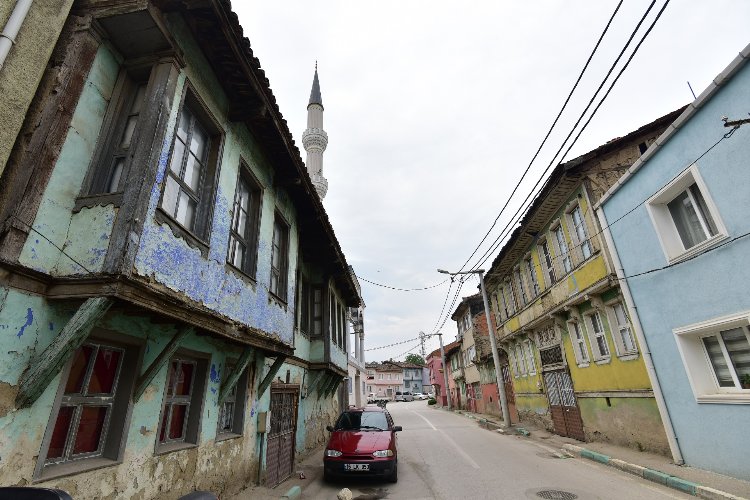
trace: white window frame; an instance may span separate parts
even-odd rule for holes
[[[607,317],[610,327],[610,332],[614,342],[617,356],[622,360],[625,360],[637,358],[639,350],[630,319],[629,313],[622,298],[607,303],[605,307]],[[615,311],[615,307],[619,304],[625,316],[626,324],[620,324]],[[622,330],[626,330],[631,340],[633,348],[629,350],[622,338]]]
[[[572,255],[573,253],[580,264],[592,257],[594,253],[594,248],[590,234],[585,214],[580,203],[575,202],[566,213],[566,217],[568,222],[568,227],[572,229],[570,232],[571,241],[573,248]],[[580,220],[580,224],[576,224],[576,212]],[[583,234],[579,235],[579,229]]]
[[[574,355],[578,367],[588,367],[590,363],[589,349],[587,345],[585,331],[582,323],[576,319],[567,322],[569,334],[573,348]]]
[[[584,315],[584,320],[594,360],[597,364],[609,362],[611,358],[611,350],[606,335],[606,328],[602,319],[602,316],[599,310],[595,308]],[[604,353],[599,347],[597,340],[600,336],[603,340],[608,352]],[[597,332],[594,326],[593,318],[596,317],[601,328],[601,332]]]
[[[506,280],[505,284],[503,286],[503,290],[505,301],[507,307],[506,311],[508,314],[508,318],[514,316],[517,310],[515,297],[512,285],[510,280]]]
[[[531,299],[536,298],[540,294],[541,290],[535,271],[535,267],[532,255],[530,253],[525,256],[523,263],[523,267],[526,267],[525,271],[528,276],[528,280],[527,283],[530,283],[530,287]]]
[[[698,165],[694,164],[648,200],[646,204],[648,212],[657,234],[660,244],[668,262],[672,263],[687,259],[728,238],[728,233],[708,189],[699,172]],[[716,226],[717,234],[711,236],[690,248],[685,248],[667,205],[694,184],[696,184],[702,196],[709,214]],[[703,219],[699,214],[701,225],[705,226]]]
[[[566,238],[566,232],[561,220],[558,220],[551,228],[552,238],[553,242],[559,262],[555,269],[560,272],[562,277],[572,272],[574,267],[570,247]],[[559,240],[561,236],[562,241]]]
[[[520,343],[516,343],[514,348],[514,352],[519,368],[519,372],[520,376],[527,376],[528,372],[526,365],[526,362],[523,347]]]
[[[519,292],[520,305],[519,309],[525,307],[529,302],[529,300],[524,283],[523,274],[520,265],[514,268],[512,274],[513,280]]]
[[[673,330],[678,348],[695,398],[698,403],[737,404],[750,404],[750,389],[726,387],[719,387],[710,359],[707,354],[702,339],[705,337],[717,335],[722,331],[738,328],[744,328],[746,337],[750,342],[750,310],[739,313],[709,320],[677,328]],[[730,370],[734,371],[734,367],[729,363]]]
[[[529,375],[535,375],[537,374],[535,358],[531,341],[529,340],[524,341],[524,346],[526,354],[526,362],[528,370]]]
[[[548,288],[558,281],[558,273],[555,267],[555,258],[550,247],[551,238],[545,237],[536,244],[539,251],[539,258],[543,272],[543,276],[546,288]],[[545,252],[545,247],[547,251]]]

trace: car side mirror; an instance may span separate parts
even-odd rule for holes
[[[326,428],[329,432],[333,432],[334,430],[334,429],[331,425],[327,425]]]
[[[392,428],[393,432],[397,432],[402,431],[402,426],[395,426]]]

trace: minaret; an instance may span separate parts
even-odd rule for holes
[[[302,142],[307,154],[306,166],[314,186],[321,200],[325,197],[328,187],[327,179],[323,176],[323,154],[327,146],[328,140],[327,134],[323,129],[323,107],[317,70],[317,62],[316,62],[314,78],[309,103],[307,108],[308,112],[307,127],[302,136]]]

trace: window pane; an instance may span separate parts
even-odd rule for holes
[[[159,442],[165,442],[167,433],[169,413],[170,405],[163,405],[162,416],[161,427],[160,431]]]
[[[700,191],[697,186],[697,184],[693,184],[689,189],[695,200],[703,220],[704,220],[711,236],[717,235],[718,231],[712,217],[711,216],[701,192]]]
[[[247,218],[247,213],[243,210],[239,210],[237,219],[237,226],[236,231],[241,237],[245,237],[246,232]]]
[[[190,147],[190,151],[196,156],[199,161],[203,162],[206,149],[208,141],[208,135],[202,127],[196,122],[191,139]]]
[[[169,439],[171,440],[184,438],[184,432],[187,420],[188,404],[174,404],[172,407],[172,411],[169,426]]]
[[[195,218],[195,212],[197,204],[193,199],[188,196],[184,190],[180,192],[180,197],[175,217],[180,224],[181,224],[192,231]]]
[[[175,394],[174,390],[177,377],[180,372],[179,369],[179,361],[172,361],[170,368],[169,375],[169,379],[167,389],[167,395],[171,396]]]
[[[47,454],[47,459],[63,458],[65,445],[69,432],[70,424],[74,413],[75,407],[63,406],[59,410],[52,435]]]
[[[187,139],[187,135],[189,127],[190,122],[192,119],[192,115],[189,109],[185,106],[182,110],[177,132],[177,135],[184,143]]]
[[[234,253],[233,258],[232,264],[237,267],[241,269],[245,253],[245,249],[243,245],[237,240],[233,238],[233,246],[234,244],[233,253]]]
[[[174,141],[174,146],[170,163],[170,167],[171,171],[175,173],[179,178],[181,170],[185,147],[184,143],[178,138]]]
[[[111,394],[114,388],[118,369],[121,357],[121,352],[100,346],[89,383],[88,394]]]
[[[145,98],[146,85],[140,85],[137,90],[136,95],[133,101],[131,108],[131,114],[138,114],[142,109]]]
[[[194,364],[185,362],[181,362],[180,367],[176,375],[176,382],[174,394],[177,396],[190,396],[192,385],[192,380],[194,369]]]
[[[732,364],[738,377],[741,378],[743,374],[750,374],[750,345],[746,336],[743,328],[737,328],[721,332],[721,336],[724,342]]]
[[[88,407],[83,406],[73,449],[73,454],[88,453],[94,452],[98,450],[107,413],[107,407],[97,406]]]
[[[162,202],[162,206],[170,215],[174,216],[175,210],[177,204],[177,200],[179,193],[179,185],[171,176],[167,175],[167,179],[166,186]]]
[[[184,181],[193,191],[197,195],[199,192],[199,188],[201,172],[201,165],[192,154],[189,154],[185,168]]]
[[[222,407],[221,412],[219,419],[219,430],[226,432],[231,432],[232,428],[234,408],[234,402],[225,402]]]
[[[707,239],[700,222],[694,206],[686,190],[667,205],[685,249],[688,249]]]
[[[125,149],[129,148],[133,135],[138,119],[138,115],[133,115],[128,117],[120,144],[121,148]]]
[[[571,271],[572,267],[567,244],[562,227],[561,226],[556,229],[555,233],[559,248],[562,259],[564,270],[567,272]]]
[[[118,190],[119,185],[121,177],[125,162],[125,157],[119,157],[114,159],[114,166],[110,175],[107,185],[106,192],[110,193],[115,192]]]
[[[79,394],[82,392],[84,379],[86,374],[89,363],[95,349],[95,347],[88,345],[84,345],[78,349],[74,355],[74,360],[66,383],[65,394]]]
[[[720,387],[735,387],[726,359],[723,354],[719,341],[714,335],[710,337],[705,337],[702,339],[704,345]]]

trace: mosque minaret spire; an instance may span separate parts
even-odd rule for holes
[[[327,179],[323,175],[323,154],[327,146],[328,138],[326,133],[323,128],[323,107],[316,61],[314,77],[309,102],[307,108],[308,112],[307,125],[307,129],[303,132],[302,139],[303,146],[307,153],[306,166],[315,188],[318,193],[321,200],[325,197],[328,187]]]

